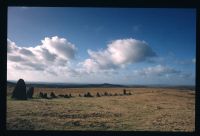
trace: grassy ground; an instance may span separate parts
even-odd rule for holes
[[[190,90],[167,89],[157,88],[128,88],[133,95],[125,96],[107,96],[87,98],[83,97],[78,97],[78,95],[87,92],[91,92],[94,96],[98,91],[101,95],[105,92],[123,94],[123,88],[77,88],[65,89],[35,88],[35,98],[27,101],[12,100],[9,95],[11,91],[8,91],[7,110],[7,129],[12,130],[88,130],[100,130],[104,131],[109,130],[116,131],[114,130],[127,131],[194,131],[195,125],[195,92]],[[54,91],[57,94],[72,94],[73,98],[57,98],[48,100],[46,99],[40,99],[36,98],[39,92],[46,92],[49,94]],[[12,88],[8,89],[12,91]]]

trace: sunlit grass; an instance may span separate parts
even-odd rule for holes
[[[100,130],[104,131],[109,130],[116,131],[114,130],[129,131],[194,131],[195,125],[195,92],[187,90],[150,88],[133,88],[129,89],[133,95],[125,96],[107,96],[87,98],[85,97],[78,97],[79,93],[83,94],[90,91],[94,96],[98,92],[102,94],[105,92],[123,94],[123,88],[98,88],[54,89],[47,88],[47,89],[36,88],[34,98],[27,101],[13,100],[8,96],[7,103],[7,128],[13,130],[64,130]],[[70,93],[75,97],[71,98],[57,98],[48,100],[46,99],[38,99],[37,96],[40,91],[49,93],[54,91],[56,95],[61,94],[68,94]]]

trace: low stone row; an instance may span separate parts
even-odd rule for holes
[[[113,94],[111,93],[105,92],[102,94],[101,95],[98,91],[96,94],[96,97],[109,96],[120,96],[129,95],[133,95],[129,92],[130,93],[117,94],[118,93]],[[82,95],[80,94],[79,93],[79,97],[95,97],[95,95],[93,95],[89,92],[87,92],[87,93]]]
[[[12,96],[13,99],[23,100],[27,100],[29,97],[29,99],[33,97],[34,92],[34,88],[32,87],[26,87],[26,85],[23,79],[19,79],[13,91]],[[64,94],[60,94],[57,96],[53,93],[55,92],[51,92],[49,97],[47,93],[44,93],[40,92],[39,95],[40,98],[44,98],[47,99],[60,97],[67,98],[71,98],[72,96],[71,94],[67,94],[63,95]],[[96,94],[96,97],[106,96],[119,96],[128,95],[132,95],[130,91],[131,90],[128,90],[124,89],[122,94],[119,94],[115,93],[115,94],[104,92],[104,94],[100,94],[98,91]],[[80,97],[95,97],[95,96],[94,96],[89,92],[86,93],[81,95],[80,93],[79,96]]]
[[[58,97],[63,98],[71,98],[72,97],[71,93],[69,94],[64,94],[66,95],[60,94],[57,96],[52,92],[51,92],[49,97],[47,93],[44,93],[40,92],[39,95],[40,98],[50,99],[55,98],[60,98]]]
[[[70,94],[64,94],[66,95],[60,94],[56,96],[54,92],[51,92],[49,96],[47,95],[49,94],[40,92],[39,95],[40,98],[50,99],[55,98],[71,98],[76,96],[72,96],[70,92]],[[120,96],[129,95],[133,95],[129,92],[130,93],[126,93],[126,91],[123,91],[123,94],[119,94],[115,93],[115,94],[105,92],[102,94],[101,95],[98,91],[96,94],[96,97],[109,96]],[[79,97],[95,97],[95,95],[93,95],[89,92],[88,92],[84,94],[79,94]]]

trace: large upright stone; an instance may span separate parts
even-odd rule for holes
[[[33,97],[34,91],[34,87],[31,87],[27,89],[27,98],[33,98],[32,95]]]
[[[26,90],[26,86],[24,80],[23,79],[19,79],[16,85],[12,94],[12,98],[19,100],[27,100]]]

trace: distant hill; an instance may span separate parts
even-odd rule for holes
[[[174,86],[170,85],[127,85],[111,84],[107,83],[99,84],[84,84],[68,83],[54,83],[38,82],[26,82],[26,85],[29,86],[44,88],[173,88],[183,90],[187,89],[191,90],[195,90],[195,86],[185,85],[178,85],[180,86],[172,85]],[[12,81],[7,81],[7,85],[13,87],[16,85],[16,82]]]
[[[8,81],[7,82],[7,86],[9,86],[13,87],[17,84],[16,83]]]
[[[96,88],[101,87],[105,88],[122,87],[127,87],[124,85],[110,84],[106,83],[102,84],[78,84],[62,83],[38,83],[40,82],[36,83],[29,83],[29,82],[25,84],[28,86],[38,87],[45,88],[87,88],[98,87]],[[12,87],[16,85],[16,83],[15,82],[7,81],[7,86],[11,86]]]

